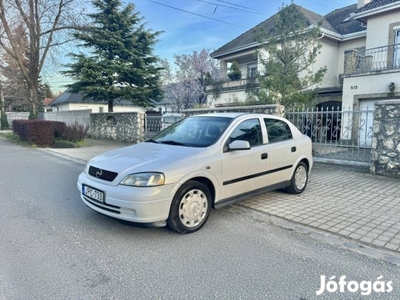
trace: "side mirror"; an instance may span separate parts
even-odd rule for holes
[[[229,144],[229,149],[230,151],[237,150],[248,150],[252,147],[250,147],[250,143],[248,141],[240,140],[236,140]]]

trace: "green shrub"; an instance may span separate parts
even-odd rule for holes
[[[64,122],[54,121],[51,122],[54,124],[54,136],[56,139],[60,139],[64,136],[67,126]]]
[[[238,80],[241,79],[242,75],[239,65],[235,60],[230,67],[228,74],[229,79],[232,81]]]

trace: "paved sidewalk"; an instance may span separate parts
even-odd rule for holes
[[[346,166],[316,163],[312,171],[307,188],[302,194],[293,196],[282,191],[272,192],[255,197],[241,203],[240,205],[261,211],[275,216],[335,234],[376,247],[381,247],[393,251],[400,252],[400,180],[398,179],[368,174],[367,168],[357,168]]]
[[[239,205],[259,211],[303,225],[347,238],[366,245],[400,253],[400,179],[379,176],[370,174],[367,168],[315,163],[305,192],[300,195],[292,195],[283,191],[279,191],[263,194],[240,203]],[[130,144],[111,141],[88,139],[90,146],[81,148],[63,149],[53,149],[47,148],[46,150],[84,162],[96,155],[108,150]]]

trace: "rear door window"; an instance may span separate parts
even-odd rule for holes
[[[269,143],[274,143],[289,140],[291,140],[293,137],[291,130],[288,124],[282,120],[265,118],[264,121],[267,131],[267,132]]]

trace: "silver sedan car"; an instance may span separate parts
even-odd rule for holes
[[[312,165],[312,150],[310,138],[302,134],[294,125],[284,118],[265,114],[233,113],[216,113],[199,115],[188,117],[170,126],[151,139],[138,144],[107,152],[90,160],[78,179],[77,186],[81,193],[81,198],[88,207],[102,214],[126,221],[141,223],[150,223],[156,226],[167,226],[180,233],[191,233],[201,228],[205,223],[210,213],[211,208],[220,208],[255,195],[284,187],[289,193],[298,194],[305,190]]]

